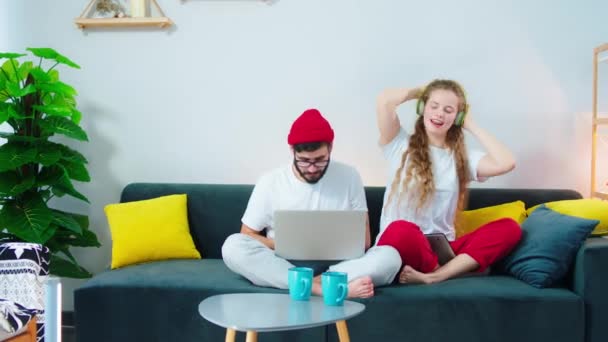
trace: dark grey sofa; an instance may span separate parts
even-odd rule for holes
[[[365,312],[347,322],[352,341],[501,341],[608,342],[608,332],[603,325],[608,313],[608,239],[590,238],[580,250],[568,276],[558,288],[538,289],[509,276],[499,275],[460,278],[433,285],[393,286],[378,288],[373,298],[359,301],[366,305]],[[221,260],[221,245],[227,236],[239,231],[241,219],[253,185],[153,184],[129,184],[122,193],[121,202],[153,198],[161,195],[188,193],[189,222],[195,243],[203,256],[203,260],[173,260],[130,266],[97,274],[75,292],[75,319],[77,340],[81,342],[186,341],[224,341],[225,330],[206,321],[198,313],[198,304],[207,297],[215,294],[241,292],[286,292],[279,290],[252,286],[248,281],[228,270]],[[468,208],[472,209],[519,200],[524,201],[528,207],[548,201],[581,198],[579,193],[569,190],[525,189],[471,189]],[[337,341],[335,325],[296,331],[259,334],[260,341]],[[377,233],[384,187],[367,187],[366,192],[374,237]],[[311,264],[320,272],[327,265]]]

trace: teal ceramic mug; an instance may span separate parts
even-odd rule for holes
[[[311,290],[313,278],[313,269],[306,267],[293,267],[288,270],[288,285],[290,297],[294,300],[309,300],[311,294]]]
[[[348,289],[347,274],[342,272],[324,272],[321,277],[322,288],[324,303],[331,306],[339,306],[343,305],[344,300],[348,293]]]

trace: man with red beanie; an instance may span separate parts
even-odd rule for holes
[[[367,210],[364,188],[359,174],[354,168],[342,163],[330,160],[334,137],[334,132],[329,123],[317,109],[307,109],[295,120],[290,130],[287,140],[293,154],[293,160],[290,164],[271,171],[262,176],[255,186],[242,219],[241,232],[228,237],[222,248],[223,260],[230,269],[248,279],[255,285],[288,289],[288,269],[295,266],[289,261],[274,255],[274,210]],[[363,298],[374,296],[374,286],[390,284],[400,269],[401,260],[397,250],[390,246],[375,246],[369,249],[370,243],[369,222],[366,231],[366,254],[358,259],[344,261],[329,267],[330,271],[347,272],[349,281],[348,296]],[[318,275],[313,284],[312,292],[321,296],[320,277]]]

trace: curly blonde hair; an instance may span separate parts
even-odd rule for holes
[[[423,114],[416,121],[414,134],[410,137],[408,147],[402,155],[400,165],[397,169],[395,175],[385,207],[393,200],[399,186],[403,190],[399,196],[397,206],[401,201],[403,194],[407,194],[409,200],[414,204],[417,211],[425,207],[436,191],[433,177],[432,166],[429,150],[429,143],[424,124]],[[464,134],[461,126],[453,125],[448,131],[446,137],[446,145],[455,157],[459,188],[459,195],[457,213],[463,209],[466,200],[467,186],[470,180],[468,169],[468,158],[464,142]],[[432,92],[439,89],[453,91],[459,99],[459,111],[465,111],[467,106],[464,90],[457,82],[450,80],[434,80],[426,87],[421,95],[421,99],[426,103]],[[401,176],[406,163],[405,178],[401,181]]]

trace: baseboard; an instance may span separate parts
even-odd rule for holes
[[[65,327],[73,327],[74,325],[74,312],[72,311],[62,311],[62,326]]]

